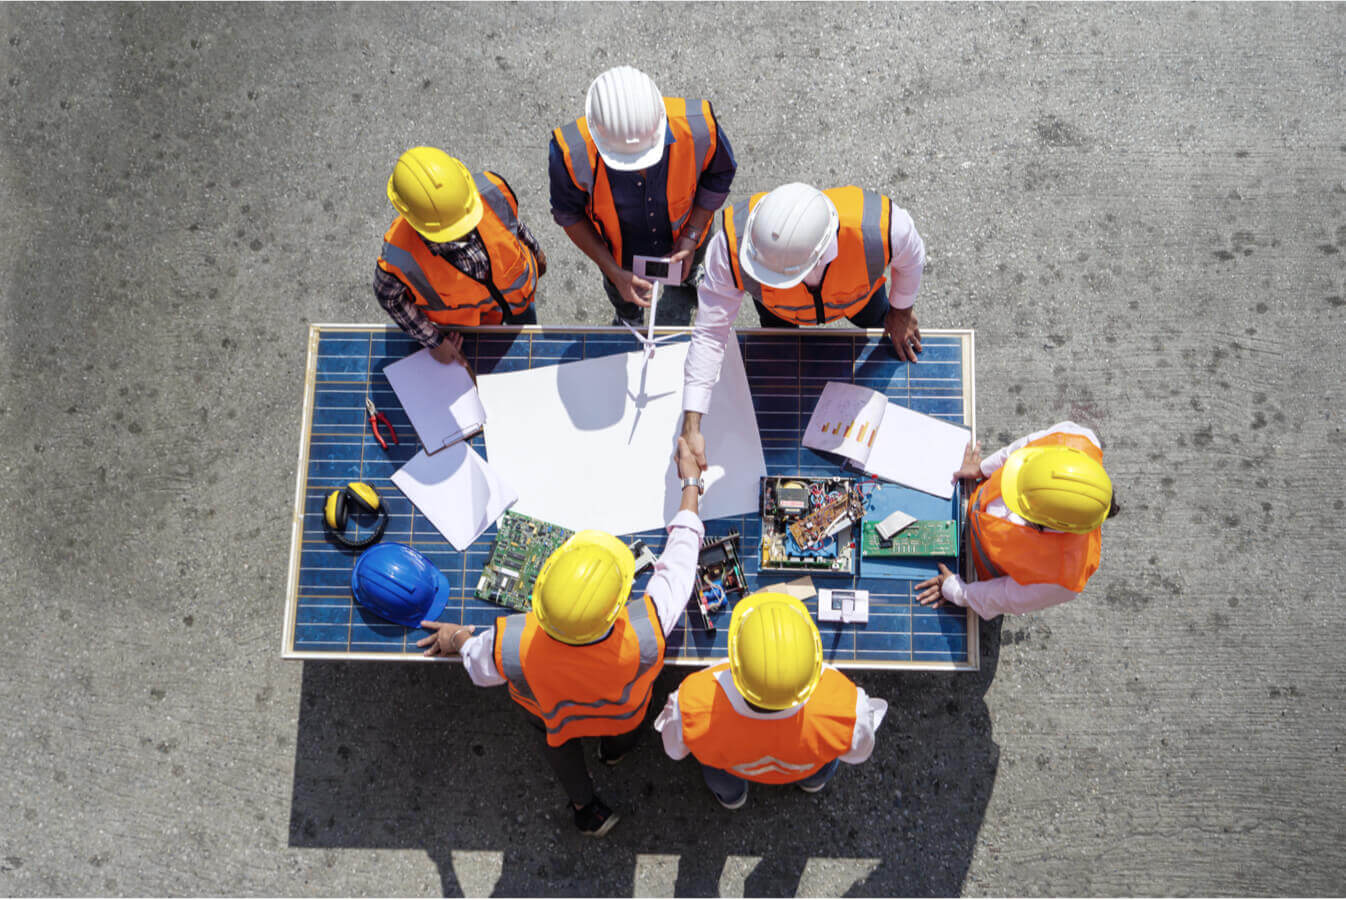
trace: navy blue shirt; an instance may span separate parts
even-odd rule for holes
[[[623,259],[618,261],[622,268],[631,270],[633,255],[664,257],[672,253],[673,243],[667,199],[668,155],[666,151],[659,162],[644,170],[627,171],[612,169],[604,164],[600,155],[596,166],[605,169],[620,224]],[[562,153],[553,134],[549,149],[549,176],[551,209],[554,220],[563,228],[588,219],[587,208],[588,194],[576,187],[571,178]],[[693,205],[717,211],[727,199],[736,170],[736,163],[729,140],[716,119],[717,145],[708,167],[700,175]],[[666,127],[665,146],[675,142],[671,128]]]

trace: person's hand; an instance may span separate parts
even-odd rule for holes
[[[650,308],[653,284],[629,271],[619,269],[612,280],[623,300],[644,308]]]
[[[430,354],[437,362],[447,365],[455,363],[460,363],[466,366],[467,362],[461,351],[463,340],[461,333],[451,332],[446,334],[440,344],[430,350]]]
[[[954,574],[942,563],[938,566],[939,572],[936,576],[915,585],[915,589],[921,592],[917,596],[917,600],[923,605],[937,608],[945,602],[941,592],[942,584]]]
[[[921,338],[917,320],[913,308],[898,309],[891,306],[885,318],[884,328],[898,358],[910,362],[917,362],[917,354],[922,350]]]
[[[705,466],[697,459],[697,453],[693,448],[688,438],[680,435],[677,440],[677,448],[675,456],[676,464],[680,478],[700,478]],[[704,441],[698,433],[695,437],[699,440],[702,446],[701,456],[704,460]]]
[[[700,237],[700,233],[693,233],[690,228],[685,230],[683,234],[674,245],[674,250],[670,257],[671,262],[680,265],[680,273],[679,282],[684,282],[691,273],[692,258],[697,248],[697,241]]]
[[[545,275],[547,268],[547,258],[545,253],[540,248],[535,255],[537,261],[538,277]]]
[[[970,438],[966,448],[961,467],[953,475],[954,480],[960,479],[977,480],[982,477],[981,465],[981,444]]]
[[[417,646],[427,648],[423,654],[428,657],[445,657],[456,655],[475,630],[475,626],[468,626],[430,621],[421,621],[421,627],[432,631],[432,634],[417,641]]]

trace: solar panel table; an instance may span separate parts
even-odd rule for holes
[[[419,346],[392,325],[310,325],[282,653],[294,659],[426,660],[414,643],[428,632],[388,623],[353,603],[349,579],[358,552],[340,549],[323,535],[322,508],[327,494],[349,481],[366,481],[380,493],[390,513],[384,540],[404,542],[426,555],[446,576],[453,589],[441,620],[484,627],[511,611],[475,598],[473,589],[493,543],[494,525],[465,551],[457,552],[393,484],[390,476],[420,449],[416,435],[384,375],[385,366],[414,352]],[[848,474],[839,459],[801,446],[802,433],[826,381],[853,382],[879,391],[898,404],[959,424],[974,427],[974,356],[971,330],[926,330],[918,364],[899,362],[881,330],[804,329],[746,329],[737,331],[769,474],[813,477]],[[819,623],[828,662],[844,669],[975,670],[979,659],[975,613],[969,610],[923,607],[915,602],[914,584],[937,571],[935,559],[862,560],[858,576],[811,576],[817,588],[855,588],[870,591],[868,623]],[[494,327],[464,330],[463,352],[481,375],[532,368],[641,349],[625,328]],[[697,612],[686,610],[667,641],[666,663],[696,667],[726,656],[729,607],[715,616],[716,632],[708,635]],[[798,576],[759,571],[760,518],[756,513],[707,521],[707,537],[741,534],[741,557],[751,590]],[[870,498],[868,519],[900,507],[922,518],[961,518],[959,493],[950,501],[884,482]],[[380,447],[366,421],[366,396],[388,417],[402,442]],[[666,536],[658,530],[623,537],[641,537],[658,554]],[[691,329],[666,328],[655,331],[685,341]],[[470,444],[485,456],[484,438],[478,434]],[[638,597],[648,573],[632,589]],[[806,601],[816,615],[816,597]]]

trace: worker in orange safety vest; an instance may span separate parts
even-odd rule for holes
[[[663,278],[671,291],[685,291],[689,307],[712,216],[727,198],[737,168],[732,149],[707,99],[664,97],[648,75],[630,66],[617,66],[598,75],[587,90],[584,116],[553,131],[548,162],[552,216],[576,246],[600,268],[606,293],[616,313],[613,323],[639,327],[651,302],[654,276]],[[664,260],[668,271],[637,273],[636,257]]]
[[[804,604],[789,595],[761,591],[737,603],[729,627],[728,660],[688,676],[670,697],[656,721],[667,755],[676,760],[691,754],[701,763],[703,776],[713,795],[726,809],[738,809],[747,801],[749,783],[794,784],[807,793],[820,791],[837,771],[840,761],[861,764],[872,754],[875,733],[887,709],[886,701],[871,698],[836,668],[824,664],[820,634]]]
[[[967,503],[967,545],[979,579],[968,584],[941,564],[938,575],[916,585],[920,603],[934,607],[944,602],[973,609],[985,620],[1004,613],[1023,614],[1067,602],[1077,596],[1101,563],[1101,523],[1119,512],[1111,480],[1102,464],[1103,455],[1100,441],[1092,430],[1067,420],[1018,440],[982,461],[979,446],[970,440],[962,467],[953,475],[964,480]]]
[[[463,362],[461,334],[451,330],[453,326],[537,323],[534,301],[538,279],[546,270],[546,257],[528,227],[520,220],[517,199],[504,178],[492,172],[471,173],[461,162],[435,147],[414,147],[401,155],[387,184],[387,196],[399,214],[385,234],[374,282],[376,298],[398,325],[442,363]]]
[[[581,738],[600,737],[599,759],[611,767],[633,748],[652,697],[652,686],[662,667],[667,635],[679,621],[691,592],[704,528],[697,514],[701,484],[699,469],[685,441],[678,440],[676,463],[682,478],[681,508],[668,525],[669,538],[642,597],[628,601],[634,573],[633,552],[614,536],[598,531],[579,531],[548,557],[535,582],[530,613],[499,617],[493,627],[474,635],[474,627],[442,622],[423,622],[434,634],[417,642],[430,657],[460,654],[469,678],[478,686],[508,685],[509,695],[545,734],[544,754],[569,797],[577,828],[584,834],[600,838],[620,819],[596,794],[584,761]]]

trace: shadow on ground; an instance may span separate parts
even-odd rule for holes
[[[995,674],[1000,646],[1000,622],[981,624],[982,671],[964,674],[858,674],[858,683],[891,703],[873,759],[859,767],[845,766],[822,793],[808,796],[794,789],[755,786],[747,807],[730,814],[710,797],[693,762],[674,763],[665,756],[653,731],[619,767],[609,770],[589,759],[600,794],[624,816],[611,835],[599,842],[577,835],[564,809],[565,800],[535,745],[537,738],[502,689],[475,689],[456,665],[305,662],[290,822],[291,847],[423,849],[437,863],[446,897],[482,889],[460,883],[453,856],[470,850],[504,853],[495,895],[633,895],[639,855],[677,856],[675,891],[680,896],[715,896],[735,870],[745,896],[795,896],[810,858],[874,859],[861,881],[831,887],[853,896],[959,894],[997,772],[998,754],[983,697]],[[665,670],[656,688],[651,718],[687,670]]]

